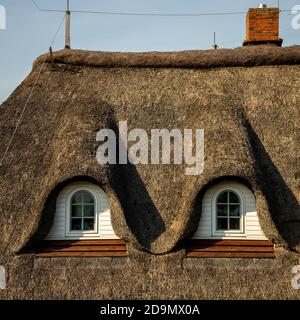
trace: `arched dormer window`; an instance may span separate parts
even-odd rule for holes
[[[102,188],[95,184],[88,182],[82,181],[80,182],[74,182],[67,185],[60,191],[56,200],[56,207],[54,219],[51,229],[44,241],[42,241],[40,248],[37,248],[37,254],[41,257],[63,257],[67,256],[88,257],[106,257],[127,256],[126,242],[118,238],[113,229],[111,221],[109,198]]]
[[[84,190],[79,190],[74,193],[71,197],[70,202],[70,214],[68,218],[70,223],[69,228],[69,232],[77,232],[79,231],[84,232],[95,231],[96,227],[96,203],[94,195],[90,191]]]
[[[56,210],[53,225],[46,239],[54,240],[69,239],[73,240],[88,239],[118,239],[112,227],[109,204],[109,199],[106,193],[97,185],[87,182],[77,182],[66,186],[60,193],[56,202]]]
[[[266,238],[260,226],[256,208],[256,203],[254,194],[248,187],[238,182],[232,181],[225,181],[217,184],[208,189],[204,195],[202,202],[202,209],[201,216],[198,227],[193,237],[196,239],[242,239],[265,240]]]
[[[243,197],[236,188],[232,189],[222,189],[217,192],[214,196],[212,200],[213,201],[212,208],[212,235],[223,235],[225,236],[231,234],[244,234],[244,214],[245,216],[243,201]]]
[[[224,181],[210,187],[205,193],[202,200],[202,211],[198,227],[192,238],[187,243],[187,257],[255,257],[274,258],[274,253],[273,244],[266,238],[260,225],[256,209],[256,203],[254,194],[249,188],[241,183],[234,181]]]
[[[241,217],[241,205],[239,197],[236,193],[230,190],[226,190],[221,192],[218,196],[216,200],[216,213],[217,211],[216,220],[216,231],[223,230],[221,231],[226,231],[233,230],[231,231],[241,230],[241,225],[240,221]]]

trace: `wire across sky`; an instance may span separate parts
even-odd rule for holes
[[[151,16],[174,17],[187,17],[210,16],[216,16],[235,15],[239,15],[248,13],[246,12],[241,12],[243,11],[237,12],[203,12],[187,13],[189,12],[183,13],[160,13],[152,12],[148,13],[136,12],[121,12],[103,11],[99,11],[79,10],[71,10],[72,13],[93,14],[111,15],[128,16]],[[57,9],[44,9],[40,8],[36,1],[32,0],[33,3],[38,10],[44,12],[64,12],[67,10]],[[285,13],[291,12],[291,10],[281,10],[280,8],[280,12]]]

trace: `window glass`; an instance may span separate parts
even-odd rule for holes
[[[217,221],[217,229],[220,230],[227,230],[228,228],[228,219],[226,218],[218,218]]]
[[[240,228],[240,220],[238,219],[230,219],[229,221],[230,225],[229,226],[230,230],[239,230]]]
[[[223,192],[219,195],[218,200],[217,202],[219,203],[223,203],[227,204],[228,200],[227,198],[228,194],[227,192]]]
[[[240,205],[234,205],[230,204],[229,207],[229,215],[232,216],[239,217],[240,215]]]
[[[218,196],[217,201],[216,207],[217,213],[217,230],[240,230],[240,224],[241,206],[239,198],[234,192],[230,191],[224,191]]]
[[[225,217],[223,216],[227,217],[228,208],[227,204],[223,205],[224,204],[218,204],[217,207],[217,216],[221,216],[220,217],[222,216]]]
[[[239,204],[239,202],[240,202],[238,197],[235,193],[231,192],[228,192],[229,196],[229,201],[230,203],[234,203]]]
[[[83,193],[83,200],[85,204],[94,204],[94,199],[92,195],[88,192],[86,191],[81,192]]]
[[[82,230],[82,220],[80,219],[71,219],[71,230]]]
[[[80,204],[75,204],[77,205],[72,204],[72,210],[71,208],[72,217],[82,217],[82,205]]]
[[[72,203],[75,204],[81,204],[82,202],[82,194],[81,192],[77,192],[73,195],[72,199]]]
[[[82,190],[83,191],[78,191],[72,196],[71,203],[71,222],[70,220],[71,231],[89,231],[94,230],[95,216],[95,202],[94,198],[90,192]]]

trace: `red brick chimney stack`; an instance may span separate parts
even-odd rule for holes
[[[247,14],[246,25],[246,39],[243,43],[243,46],[254,45],[269,44],[279,46],[281,46],[283,40],[279,38],[279,8],[269,8],[265,5],[261,4],[258,8],[250,8]]]

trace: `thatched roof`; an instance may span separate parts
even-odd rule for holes
[[[54,53],[52,66],[50,54],[38,58],[31,73],[0,108],[0,155],[4,151],[33,86],[35,87],[11,147],[0,171],[0,234],[1,252],[0,263],[9,267],[12,290],[6,295],[20,297],[19,286],[28,280],[30,284],[23,291],[36,297],[174,297],[213,297],[241,297],[294,297],[296,293],[290,287],[290,279],[281,275],[290,273],[290,267],[295,261],[294,249],[300,242],[299,189],[300,185],[299,130],[300,46],[286,48],[264,47],[170,53],[110,53],[67,50]],[[56,196],[64,184],[77,179],[86,179],[101,185],[110,197],[113,223],[116,233],[129,242],[130,257],[123,263],[113,262],[119,272],[107,274],[112,262],[91,262],[102,271],[91,277],[86,276],[86,286],[79,288],[71,280],[64,283],[69,289],[60,286],[56,267],[83,277],[81,266],[89,263],[85,260],[36,260],[32,255],[22,255],[16,259],[15,254],[27,244],[45,237],[53,220]],[[219,286],[220,270],[226,266],[214,262],[184,262],[185,268],[181,269],[182,249],[181,240],[193,234],[201,215],[201,199],[206,189],[220,179],[234,179],[245,182],[255,193],[261,226],[268,238],[278,246],[276,263],[272,264],[272,274],[265,266],[266,262],[254,262],[243,274],[247,273],[248,280],[256,277],[261,286],[249,291],[243,284],[244,277],[236,272],[237,268],[245,266],[248,262],[228,262],[227,278],[222,277],[223,290]],[[185,165],[139,165],[101,166],[96,162],[95,153],[97,148],[96,133],[100,128],[110,128],[117,131],[118,120],[128,120],[129,128],[142,128],[149,132],[153,128],[203,128],[205,132],[205,170],[200,176],[186,176],[184,172]],[[138,273],[144,282],[131,282],[131,287],[122,287],[123,280],[131,281]],[[162,257],[150,255],[135,248],[159,254],[180,250]],[[96,287],[99,280],[99,288],[92,294],[89,286]],[[18,274],[19,267],[24,270],[24,277]],[[162,293],[161,286],[172,288]],[[207,283],[210,287],[210,292],[203,290]],[[177,281],[182,281],[177,293]],[[154,269],[147,274],[150,265]],[[40,289],[34,288],[37,282]],[[107,291],[101,291],[104,285]]]

